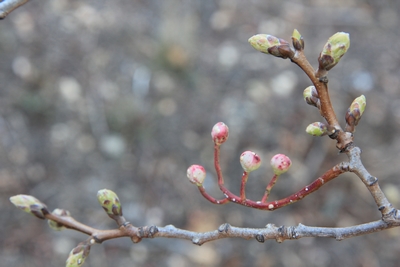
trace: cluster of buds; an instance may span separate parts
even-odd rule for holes
[[[228,127],[224,122],[220,122],[215,124],[211,132],[212,139],[214,143],[215,155],[214,160],[218,178],[218,183],[221,190],[225,194],[225,199],[217,200],[208,194],[203,187],[203,183],[206,176],[206,172],[204,167],[199,165],[192,165],[187,170],[187,176],[190,182],[197,185],[202,195],[211,202],[217,204],[224,204],[228,202],[232,202],[251,207],[262,209],[271,209],[271,207],[265,203],[268,197],[270,191],[274,185],[278,177],[289,169],[291,165],[290,159],[286,156],[282,154],[278,154],[273,157],[270,162],[274,173],[272,180],[269,183],[266,189],[266,193],[261,201],[257,201],[257,202],[246,199],[245,188],[250,172],[257,170],[261,164],[261,158],[255,152],[249,151],[243,152],[240,156],[240,163],[244,171],[242,175],[240,194],[240,196],[237,196],[225,188],[221,170],[219,163],[219,159],[220,145],[228,139],[229,131]]]
[[[346,131],[354,133],[355,132],[355,128],[360,120],[364,112],[366,105],[366,99],[364,95],[361,95],[354,100],[348,109],[345,116],[346,124]]]

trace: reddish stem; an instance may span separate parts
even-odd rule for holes
[[[236,202],[240,200],[240,197],[234,194],[227,189],[224,185],[224,181],[223,177],[222,172],[219,161],[220,155],[220,146],[216,144],[214,146],[214,161],[215,169],[217,174],[218,180],[218,184],[220,189],[228,200],[234,202]]]
[[[244,171],[242,175],[241,185],[240,194],[240,198],[242,201],[246,199],[245,189],[248,178],[248,172]]]
[[[271,180],[267,186],[263,197],[261,201],[263,203],[265,203],[267,200],[269,196],[271,190],[275,184],[279,175],[274,174],[273,178]]]
[[[200,192],[203,196],[205,198],[211,202],[215,204],[225,204],[229,202],[230,201],[226,198],[219,200],[216,199],[210,195],[206,192],[204,187],[201,185],[199,186],[198,187],[198,188]]]

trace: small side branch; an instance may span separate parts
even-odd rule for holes
[[[0,2],[0,19],[4,19],[9,13],[13,11],[20,6],[28,2],[30,0],[2,0],[4,1]]]

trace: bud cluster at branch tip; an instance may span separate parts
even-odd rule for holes
[[[284,58],[284,59],[289,58],[287,57],[292,58],[294,55],[294,49],[290,46],[288,42],[284,40],[271,35],[265,34],[258,34],[249,38],[249,43],[257,50],[263,53],[270,54],[274,56]]]
[[[357,125],[363,114],[366,106],[366,99],[364,95],[361,95],[354,100],[347,111],[345,117],[347,125],[351,127],[357,126]]]
[[[348,33],[342,32],[338,32],[329,38],[327,42],[324,46],[322,51],[318,59],[319,63],[319,68],[327,71],[334,67],[338,63],[342,56],[346,53],[350,46],[350,38]]]
[[[65,229],[65,226],[56,222],[52,220],[48,220],[48,223],[49,227],[53,229],[53,230],[60,231]],[[70,217],[71,215],[69,211],[67,210],[56,208],[58,209],[53,210],[52,214],[58,216],[65,217]]]
[[[201,186],[203,183],[206,176],[206,172],[203,166],[197,165],[191,165],[187,170],[187,176],[190,182],[197,185],[197,186]]]
[[[246,151],[242,153],[240,157],[240,161],[241,165],[245,172],[251,172],[259,168],[261,164],[261,160],[259,156],[255,153],[251,151]]]
[[[320,108],[320,101],[317,90],[316,90],[315,86],[308,86],[303,92],[303,97],[307,104]]]
[[[277,154],[272,157],[271,162],[270,162],[272,167],[275,174],[276,175],[280,175],[288,171],[292,163],[291,162],[290,158],[283,154]]]
[[[328,125],[324,123],[320,122],[315,122],[313,123],[308,125],[306,129],[306,132],[311,135],[314,136],[319,136],[330,135],[334,133],[335,133],[335,128]]]
[[[107,214],[113,216],[122,216],[122,207],[118,197],[116,193],[110,190],[106,189],[103,189],[98,191],[97,196],[98,201]]]
[[[66,267],[78,267],[82,266],[85,260],[89,254],[90,250],[90,244],[87,244],[87,242],[81,242],[80,244],[71,251],[67,259],[66,263]]]
[[[213,142],[217,145],[221,145],[222,144],[228,139],[229,135],[229,130],[228,126],[224,123],[223,122],[219,122],[215,124],[212,129],[211,134]]]
[[[297,29],[294,29],[292,36],[292,41],[293,45],[296,50],[300,51],[304,49],[304,40],[303,38]]]
[[[10,197],[10,202],[16,206],[24,211],[33,215],[41,219],[45,219],[45,215],[49,213],[47,206],[34,197],[29,195],[25,195],[19,194],[21,195],[17,195]]]

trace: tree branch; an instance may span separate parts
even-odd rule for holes
[[[46,218],[53,220],[68,227],[68,228],[82,232],[92,237],[95,243],[101,243],[107,240],[123,237],[129,237],[134,243],[138,243],[144,238],[156,238],[160,237],[182,239],[188,240],[197,245],[201,245],[208,242],[225,238],[232,238],[255,239],[260,242],[264,242],[265,240],[274,239],[279,242],[307,237],[325,237],[334,238],[340,240],[367,234],[400,226],[400,219],[392,217],[390,221],[380,220],[363,224],[346,227],[339,227],[335,228],[329,227],[314,227],[301,224],[294,226],[276,226],[273,224],[267,224],[265,228],[248,228],[234,227],[227,223],[220,225],[218,229],[213,231],[199,233],[178,228],[172,225],[168,225],[164,227],[150,226],[136,227],[128,223],[116,229],[108,230],[101,230],[88,227],[82,227],[82,224],[71,218],[48,214]]]

